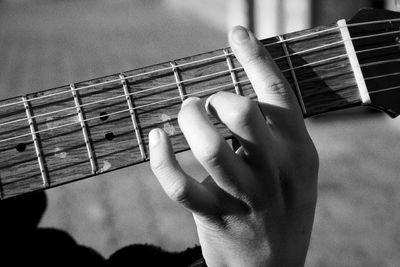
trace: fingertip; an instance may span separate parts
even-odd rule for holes
[[[181,109],[190,105],[191,104],[195,103],[200,101],[201,99],[197,97],[190,97],[186,99],[182,102]]]
[[[214,94],[210,96],[206,99],[206,100],[204,104],[204,107],[206,111],[209,115],[213,115],[212,112],[211,99],[216,95]]]
[[[233,27],[229,34],[229,42],[233,51],[235,55],[240,57],[240,54],[243,53],[246,55],[249,53],[262,53],[262,47],[258,40],[251,31],[246,28],[242,26],[236,26],[234,27]]]
[[[232,42],[240,45],[241,44],[245,42],[250,40],[250,34],[248,30],[244,27],[240,25],[236,25],[238,26],[234,26],[230,32],[229,37],[229,38]]]
[[[162,132],[162,130],[157,128],[153,129],[149,132],[149,144],[152,148],[153,147],[159,144]]]
[[[168,157],[168,158],[172,156],[173,152],[168,136],[162,129],[157,128],[153,129],[149,132],[149,142],[150,158],[150,162],[155,164],[156,166],[158,161],[159,161],[164,157]]]
[[[203,118],[206,118],[206,112],[204,99],[201,99],[197,97],[190,97],[183,101],[183,102],[180,110],[178,114],[178,123],[180,126],[182,131],[184,131],[185,126],[193,124],[193,120],[194,122],[200,113]]]

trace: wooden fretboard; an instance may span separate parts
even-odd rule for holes
[[[163,128],[170,136],[175,152],[187,150],[188,146],[180,130],[176,119],[182,100],[189,96],[206,97],[221,90],[255,98],[252,87],[245,73],[229,48],[190,57],[100,78],[0,101],[0,171],[1,197],[5,198],[62,184],[146,161],[148,157],[148,134],[151,129],[157,127]],[[362,104],[360,93],[342,36],[343,28],[333,25],[306,30],[267,39],[262,41],[291,85],[297,96],[305,117],[329,111]],[[211,118],[224,137],[230,138],[230,132],[216,120]]]

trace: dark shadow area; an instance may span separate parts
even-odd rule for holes
[[[0,201],[0,213],[2,217],[0,221],[0,228],[3,230],[1,240],[2,262],[18,266],[121,266],[172,266],[176,267],[199,266],[205,266],[202,256],[200,247],[196,246],[181,252],[170,252],[163,250],[159,247],[147,244],[137,244],[124,247],[112,254],[109,259],[105,259],[98,252],[91,248],[79,244],[66,232],[58,229],[37,227],[47,207],[47,199],[45,193],[39,192],[29,194]]]

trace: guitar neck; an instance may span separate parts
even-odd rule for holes
[[[226,48],[190,57],[100,78],[0,101],[0,153],[1,157],[0,170],[1,198],[6,198],[63,184],[143,162],[148,160],[148,134],[151,129],[157,127],[163,128],[170,136],[175,153],[189,149],[177,123],[177,117],[182,101],[189,96],[204,98],[221,90],[227,91],[252,98],[256,98],[252,87],[244,71],[230,49]],[[294,90],[305,117],[362,104],[368,102],[368,96],[358,69],[350,40],[346,40],[347,26],[333,24],[332,25],[301,31],[263,40],[262,42]],[[221,123],[211,117],[211,119],[224,137],[228,138],[232,135]]]

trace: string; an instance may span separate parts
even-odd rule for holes
[[[173,100],[179,99],[180,101],[181,97],[179,96],[167,99],[166,99],[135,107],[131,109],[130,108],[121,110],[107,114],[107,116],[112,116],[121,113],[146,107],[155,105]],[[35,134],[41,133],[77,124],[83,122],[91,121],[92,120],[99,119],[104,116],[99,116],[93,117],[81,121],[77,121],[60,125],[42,130],[36,131],[32,133]],[[235,84],[234,84],[230,83],[203,90],[189,94],[183,96],[191,96],[203,93],[220,89],[226,87],[234,86]],[[400,75],[400,72],[390,73],[390,74],[368,77],[364,80],[369,80],[392,76],[396,75]],[[30,136],[33,134],[29,133],[27,134],[21,135],[0,140],[0,143],[3,142],[9,141],[23,137]],[[398,89],[400,86],[393,87],[377,90],[369,92],[370,94],[375,93]],[[249,80],[247,79],[242,81],[235,83],[240,84],[249,82]],[[143,123],[138,125],[143,128]],[[375,63],[380,65],[380,61]],[[385,60],[381,62],[386,62]],[[359,65],[362,67],[364,65]]]
[[[33,134],[36,134],[45,132],[77,124],[77,123],[81,123],[81,121],[75,121],[75,122],[68,123],[49,128],[42,130],[36,131],[32,133],[22,135],[0,140],[0,143],[10,141],[19,138],[23,137],[30,136]],[[177,99],[181,100],[181,96],[177,96],[172,98],[166,99],[135,107],[131,109],[130,108],[117,111],[116,112],[108,113],[107,116],[110,116],[129,111],[134,110],[141,108],[155,105]],[[226,87],[234,86],[232,85],[234,84],[230,83],[211,88],[196,92],[184,95],[185,96],[191,96],[206,92],[211,91],[217,90]],[[92,121],[91,120],[99,119],[104,116],[98,116],[90,118],[82,120],[82,122]],[[250,81],[247,79],[236,83],[241,84],[245,83]],[[138,125],[142,126],[141,124]]]
[[[80,104],[79,107],[83,107],[104,102],[111,100],[128,96],[132,96],[138,94],[147,92],[159,89],[166,88],[170,86],[176,86],[178,82],[174,82],[172,83],[165,84],[150,88],[135,92],[125,95],[125,94],[107,98],[108,99],[103,99],[83,104]],[[201,76],[188,79],[179,82],[180,83],[185,83],[194,81],[214,76],[219,76],[217,75],[228,73],[231,71],[238,71],[243,69],[243,67],[238,67],[230,70],[226,70]],[[72,106],[74,107],[69,107],[57,110],[39,114],[31,117],[33,118],[37,118],[39,117],[51,115],[60,112],[66,111],[72,109],[76,109],[76,106]],[[2,123],[0,123],[0,126],[2,126],[13,123],[26,120],[25,116],[24,118],[17,119],[15,120]],[[65,117],[69,116],[70,115],[76,115],[76,113],[70,113],[65,115]]]
[[[105,99],[102,99],[79,105],[79,107],[83,107],[104,102],[111,100],[128,96],[134,96],[134,95],[168,87],[169,86],[175,86],[179,83],[174,82],[173,83],[165,84],[150,88],[128,94],[119,95]],[[229,73],[233,71],[243,70],[243,67],[238,67],[236,68],[230,69],[209,74],[184,80],[179,82],[180,84],[194,81],[204,79],[222,74]],[[281,71],[282,73],[305,67],[326,62],[329,61],[347,56],[349,54],[343,54],[337,56],[305,64],[291,68],[286,69]],[[76,105],[72,107],[69,107],[36,115],[31,117],[34,119],[39,117],[51,115],[60,112],[66,111],[72,109],[76,109]],[[385,49],[400,46],[396,44],[397,45],[392,45],[363,50],[357,51],[354,53],[372,52],[370,51]],[[2,123],[0,125],[1,126],[26,120],[25,116],[24,118],[17,119],[10,121]],[[76,115],[75,111],[74,113],[65,114],[64,117],[72,116]],[[360,65],[361,67],[366,66],[371,63]],[[383,64],[390,61],[382,61]]]
[[[310,52],[317,50],[320,50],[327,47],[335,46],[339,45],[348,41],[352,41],[367,38],[371,38],[380,36],[385,35],[400,33],[400,29],[399,31],[387,32],[385,33],[375,34],[363,36],[354,37],[349,39],[342,40],[330,43],[316,47],[311,48],[296,52],[290,54],[275,58],[272,60],[277,60],[300,54],[302,54]],[[400,46],[397,44],[393,46]],[[230,54],[233,55],[233,53]]]
[[[368,93],[372,94],[379,93],[380,93],[382,92],[395,90],[400,89],[400,86],[395,86],[393,87],[385,88],[383,89],[379,89]]]
[[[173,100],[181,99],[179,95],[177,97],[166,99],[151,103],[135,107],[131,109],[129,108],[113,112],[106,115],[111,116],[145,107],[151,106]],[[100,119],[103,115],[94,117],[80,121],[77,121],[60,125],[42,130],[36,131],[32,133],[35,134],[41,133],[77,124],[83,122],[91,121],[96,119]],[[184,95],[186,96],[191,96],[206,92],[217,90],[226,87],[234,86],[235,85],[230,83],[226,84],[196,92],[189,94]],[[400,75],[400,72],[383,75],[368,77],[364,80],[369,80],[392,76],[396,75]],[[25,134],[0,140],[0,143],[5,142],[24,137],[33,135],[30,133]],[[400,88],[400,86],[391,87],[368,92],[371,94],[378,93],[386,91],[395,90]],[[155,123],[147,125],[141,123],[137,124],[142,128],[152,126],[159,123]],[[238,84],[244,84],[250,81],[248,79],[235,83]],[[167,121],[159,122],[161,123],[165,123],[170,121],[174,118],[172,118]]]
[[[391,60],[386,60],[378,61],[378,63],[383,64],[387,63],[396,62],[400,61],[400,59],[389,59]],[[376,65],[376,62],[372,62],[370,63],[366,63],[359,66],[365,67],[369,66]]]
[[[386,78],[384,77],[393,76],[400,75],[400,72],[396,72],[392,73],[383,75],[373,76],[365,78],[364,79],[365,81],[373,79]]]
[[[331,31],[347,27],[353,27],[372,24],[377,24],[389,22],[395,22],[400,21],[400,19],[387,19],[383,20],[364,22],[347,24],[346,26],[339,26],[327,29],[317,31],[302,35],[289,38],[264,45],[265,47],[295,40],[302,39],[312,36]],[[211,60],[225,57],[233,54],[230,53],[226,55],[219,55],[202,59],[197,60],[183,63],[175,66],[177,68],[183,67],[189,65],[195,64]],[[122,79],[130,79],[142,76],[164,71],[171,70],[171,66],[163,68],[130,76],[125,77]],[[76,91],[87,89],[92,87],[104,85],[116,82],[123,80],[119,78],[117,79],[113,79],[111,80],[76,88]],[[28,99],[28,102],[65,93],[69,93],[69,89],[65,91],[63,91],[51,94]],[[0,105],[0,109],[1,108],[22,103],[22,101],[16,101],[16,102]],[[387,34],[392,34],[397,32],[391,32]],[[351,40],[355,40],[355,38],[351,38]],[[289,54],[284,57],[290,56]]]

